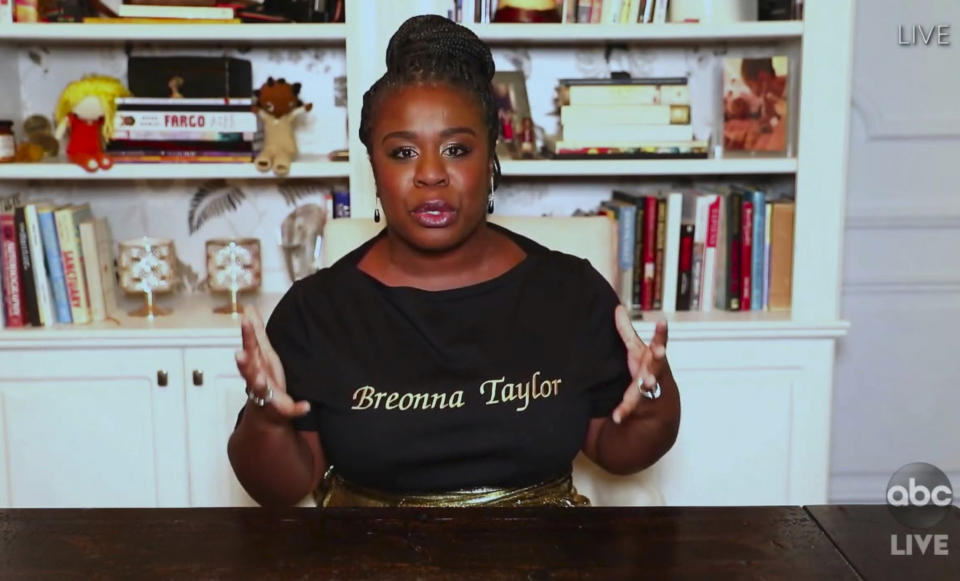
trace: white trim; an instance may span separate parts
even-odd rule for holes
[[[886,487],[893,473],[874,471],[863,471],[861,472],[833,472],[830,477],[830,482],[828,498],[828,503],[847,504],[883,504]],[[945,471],[953,487],[955,504],[960,497],[960,470]]]
[[[876,105],[868,95],[872,92],[856,83],[855,95],[851,102],[852,109],[860,113],[868,140],[874,141],[941,138],[947,138],[960,136],[960,117],[956,116],[936,117],[908,117],[904,116],[892,117],[885,114],[884,109]]]
[[[767,22],[743,22],[716,24],[673,23],[655,24],[542,24],[467,24],[479,37],[490,43],[561,44],[577,44],[587,42],[602,42],[625,41],[634,43],[653,42],[666,42],[687,43],[694,41],[757,40],[798,39],[803,36],[804,26],[802,21],[771,21]]]
[[[508,177],[519,176],[554,177],[604,176],[683,175],[782,174],[791,174],[797,171],[798,163],[796,158],[737,159],[725,158],[713,159],[677,159],[655,160],[648,159],[632,160],[628,159],[608,160],[502,160],[501,167],[503,175]]]
[[[89,172],[77,165],[65,162],[49,163],[10,163],[0,164],[0,180],[51,180],[158,179],[162,180],[181,179],[276,179],[274,172],[259,172],[251,161],[235,163],[116,163],[108,170]],[[348,162],[334,162],[320,160],[319,156],[302,156],[300,161],[293,161],[288,178],[345,178],[349,176],[350,166]]]
[[[256,44],[279,44],[300,43],[345,45],[346,24],[302,23],[212,24],[107,24],[85,23],[15,23],[0,26],[0,38],[9,41],[54,43],[67,42],[88,42],[100,44],[108,42],[169,41],[173,42],[196,41],[238,42]]]
[[[843,281],[843,295],[864,294],[903,294],[936,293],[949,294],[960,293],[960,278],[914,277],[909,278],[865,278]]]

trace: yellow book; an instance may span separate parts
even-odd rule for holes
[[[83,23],[100,24],[201,24],[239,24],[243,21],[237,18],[227,19],[200,19],[166,18],[130,17],[120,18],[98,17],[84,17]]]

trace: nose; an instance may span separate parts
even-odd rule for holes
[[[421,155],[416,167],[416,172],[414,176],[414,182],[417,187],[432,187],[445,186],[449,184],[447,171],[445,165],[441,156],[433,153],[426,153]]]

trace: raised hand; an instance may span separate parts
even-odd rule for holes
[[[667,325],[665,321],[658,321],[652,338],[649,344],[644,343],[634,330],[627,311],[622,305],[617,305],[614,315],[617,329],[627,349],[627,361],[632,380],[626,389],[621,402],[613,412],[612,418],[615,423],[619,423],[633,411],[645,398],[643,392],[650,394],[655,393],[657,386],[666,370]]]
[[[308,413],[310,406],[308,401],[296,402],[287,394],[283,367],[266,334],[264,324],[257,308],[247,305],[241,317],[242,349],[237,351],[235,356],[238,370],[246,382],[246,390],[254,396],[267,400],[264,409],[273,420],[282,422]]]

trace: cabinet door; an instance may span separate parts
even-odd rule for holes
[[[809,340],[689,342],[675,341],[671,347],[671,364],[681,392],[681,426],[675,446],[654,466],[667,505],[750,505],[821,504],[826,503],[830,422],[832,339]]]
[[[183,414],[182,358],[180,349],[62,349],[0,350],[0,505],[7,507],[152,507],[187,506],[186,444]]]
[[[190,500],[192,506],[257,506],[237,481],[227,455],[227,443],[236,421],[238,412],[245,403],[244,383],[237,370],[234,358],[235,348],[190,348],[185,351],[185,368],[186,376],[190,479]]]

